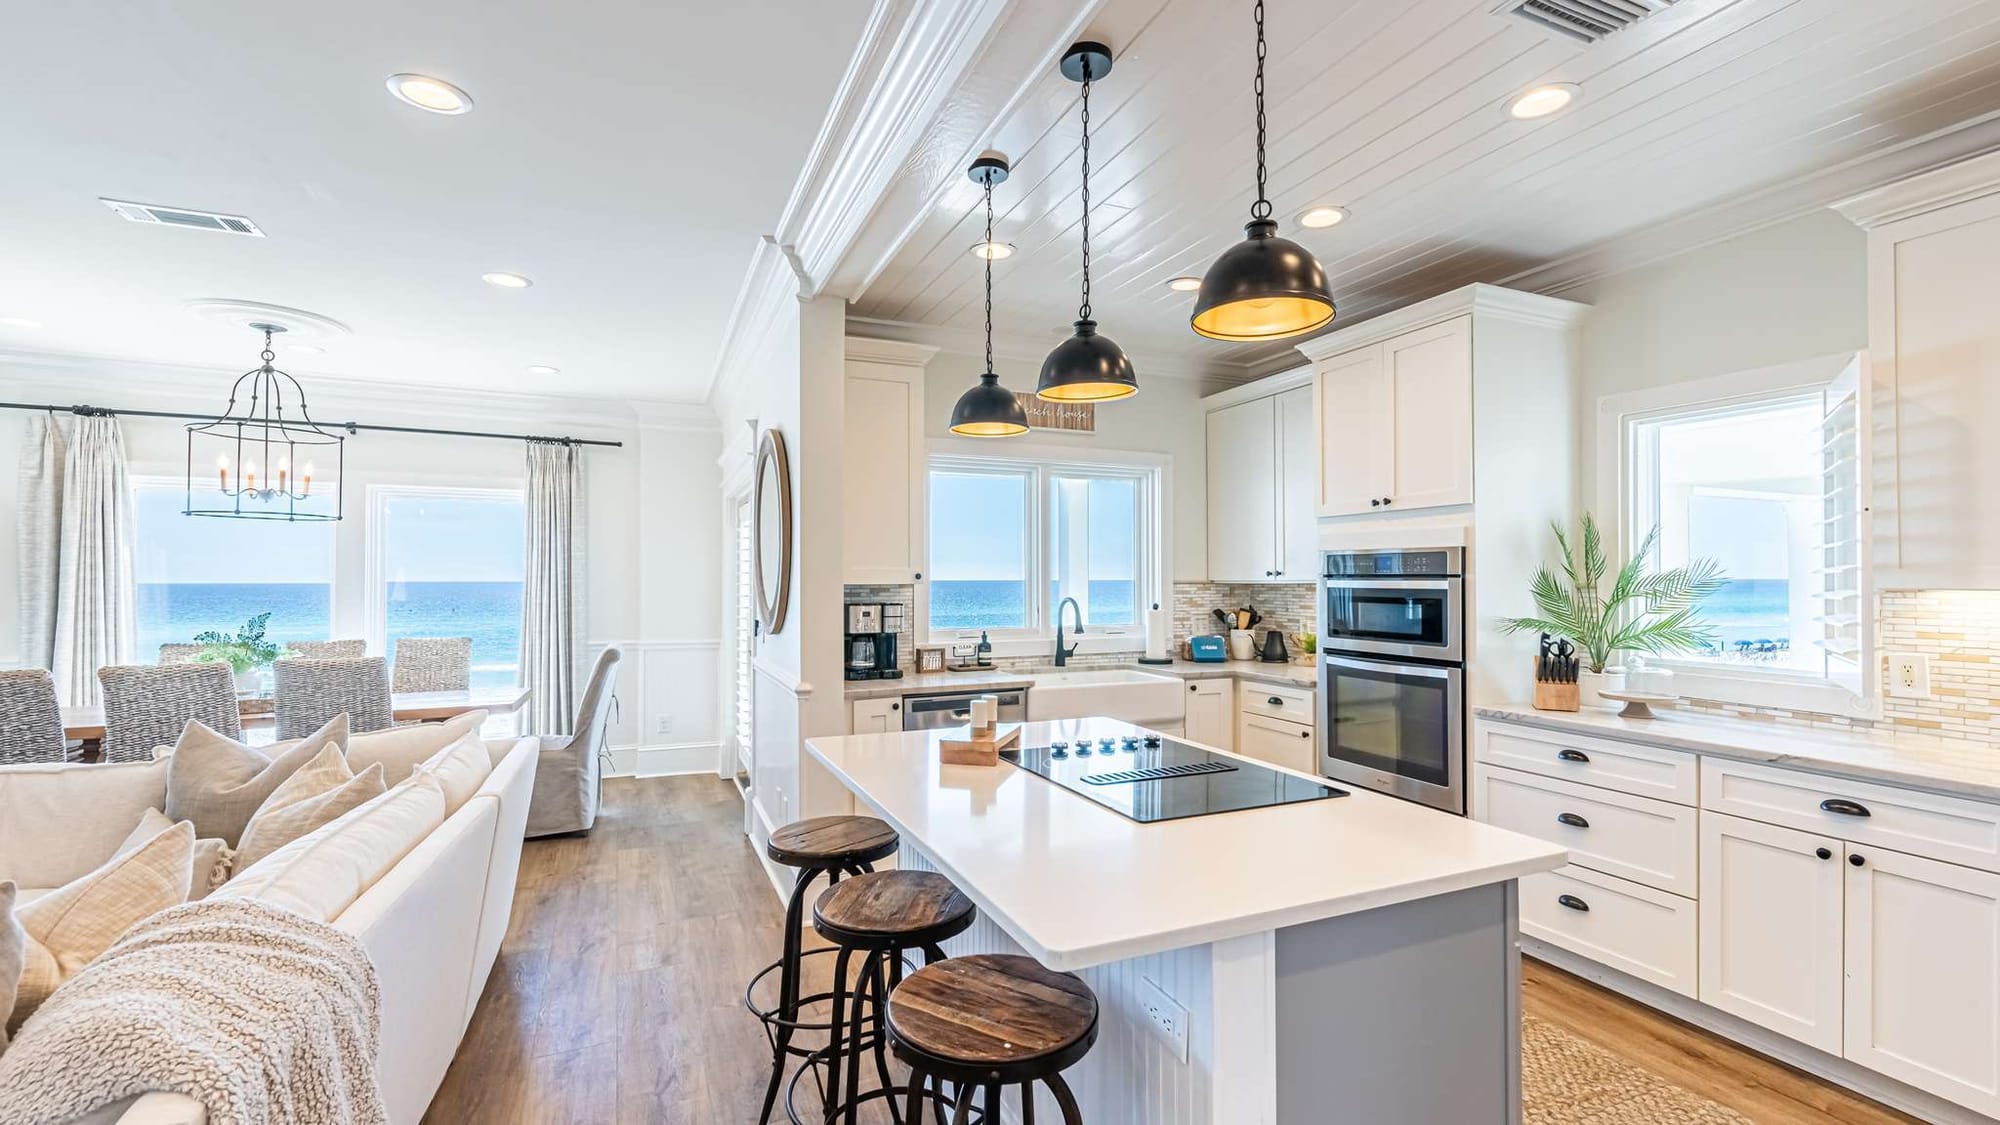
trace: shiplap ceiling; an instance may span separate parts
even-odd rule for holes
[[[2000,111],[2000,1],[1983,0],[1685,0],[1591,46],[1550,36],[1495,10],[1495,0],[1268,0],[1270,187],[1282,232],[1310,247],[1326,265],[1340,312],[1334,328],[1471,281],[1500,281],[1665,219],[1713,206]],[[1292,345],[1230,345],[1196,338],[1186,324],[1193,296],[1164,288],[1170,276],[1196,274],[1240,236],[1253,188],[1250,4],[1194,0],[1109,0],[1090,27],[1118,56],[1114,72],[1092,90],[1093,301],[1101,329],[1135,354],[1241,370],[1268,366]],[[996,191],[997,237],[1018,251],[995,265],[997,331],[1053,344],[1074,320],[1079,276],[1077,87],[1058,75],[1052,58],[1046,74],[992,139],[1015,163],[1014,177]],[[938,203],[854,305],[859,316],[966,332],[980,325],[979,192],[970,182]],[[1503,107],[1522,89],[1554,81],[1579,83],[1583,95],[1568,111],[1540,121],[1513,121]],[[1348,220],[1328,230],[1300,230],[1296,213],[1319,202],[1348,207]]]

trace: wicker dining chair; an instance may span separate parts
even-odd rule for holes
[[[393,690],[397,692],[437,692],[464,691],[469,688],[472,637],[399,637],[394,641]]]
[[[0,670],[0,765],[59,762],[65,759],[66,738],[52,674],[44,669]]]
[[[307,736],[338,714],[347,713],[351,732],[379,730],[394,725],[387,661],[380,656],[332,659],[282,658],[274,662],[276,735],[280,740]]]
[[[241,725],[231,666],[221,662],[198,662],[185,664],[105,666],[97,671],[104,701],[105,736],[102,747],[105,762],[149,760],[155,747],[175,744],[188,721],[198,721],[233,740],[241,737]]]
[[[321,641],[294,641],[286,643],[285,650],[287,657],[302,657],[312,659],[329,659],[361,657],[366,655],[366,641],[358,639],[338,639]]]
[[[161,665],[175,665],[195,662],[197,657],[205,646],[191,643],[165,643],[160,646],[157,663]]]

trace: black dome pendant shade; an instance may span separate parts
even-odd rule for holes
[[[1112,60],[1109,48],[1099,42],[1078,42],[1065,51],[1059,68],[1066,78],[1082,83],[1082,256],[1083,266],[1081,299],[1074,334],[1051,351],[1045,359],[1038,379],[1037,396],[1044,400],[1060,402],[1102,402],[1128,397],[1138,392],[1137,377],[1130,359],[1112,339],[1098,334],[1096,322],[1091,318],[1089,235],[1089,98],[1092,81],[1110,72]]]
[[[1266,191],[1264,82],[1265,46],[1263,1],[1255,3],[1256,39],[1256,74],[1254,86],[1256,107],[1257,197],[1251,211],[1252,221],[1245,226],[1246,239],[1220,256],[1206,271],[1189,321],[1194,331],[1206,338],[1235,341],[1276,340],[1313,331],[1333,321],[1336,311],[1323,268],[1310,252],[1294,241],[1279,237]]]
[[[949,423],[952,433],[975,437],[995,437],[1016,436],[1029,431],[1027,412],[1013,392],[1001,385],[993,368],[992,345],[992,256],[985,257],[985,369],[976,384],[961,395],[954,406]],[[968,168],[968,176],[984,188],[986,215],[985,245],[992,246],[992,187],[1008,178],[1009,166],[1005,160],[996,156],[982,156]]]

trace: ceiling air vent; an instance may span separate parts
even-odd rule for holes
[[[165,225],[261,237],[264,233],[246,217],[145,204],[100,197],[100,201],[116,213],[130,221],[141,223]]]
[[[1593,43],[1646,17],[1671,6],[1677,0],[1507,0],[1494,11],[1523,19],[1544,32],[1556,34],[1578,42]]]

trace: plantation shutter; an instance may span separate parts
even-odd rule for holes
[[[1875,679],[1871,592],[1869,578],[1870,499],[1868,382],[1865,356],[1859,353],[1824,390],[1821,429],[1822,518],[1814,597],[1820,602],[1818,644],[1825,654],[1827,677],[1865,700],[1872,699]]]

